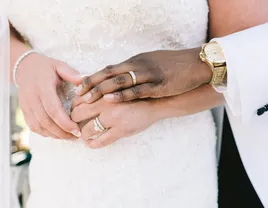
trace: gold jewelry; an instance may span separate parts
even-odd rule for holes
[[[135,73],[132,71],[127,72],[129,73],[132,79],[133,85],[134,87],[137,83],[137,79]]]
[[[226,77],[227,71],[226,60],[224,56],[223,52],[220,46],[217,42],[209,42],[211,43],[204,44],[200,53],[200,59],[208,65],[211,69],[213,74],[210,83],[218,92],[224,91],[226,87]]]
[[[100,122],[98,117],[97,117],[93,120],[94,126],[94,130],[98,132],[102,132],[106,131],[106,128],[100,123],[102,122]]]

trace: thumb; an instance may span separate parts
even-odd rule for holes
[[[71,67],[66,64],[63,64],[58,66],[57,65],[56,70],[57,74],[64,80],[69,82],[75,85],[78,85],[82,83],[83,79],[84,76],[79,73],[78,71]]]

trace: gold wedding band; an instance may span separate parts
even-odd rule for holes
[[[94,130],[98,132],[102,132],[106,131],[106,128],[100,123],[102,122],[100,122],[98,117],[97,117],[93,120],[94,126]]]
[[[127,72],[129,73],[132,79],[133,85],[134,87],[137,83],[137,79],[135,73],[132,71]]]

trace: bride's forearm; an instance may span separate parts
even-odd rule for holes
[[[159,99],[152,100],[152,103],[156,112],[159,116],[160,119],[190,115],[219,106],[225,103],[224,98],[222,94],[218,93],[208,84],[199,87],[194,90],[188,92],[181,95]]]
[[[13,68],[16,62],[21,55],[30,49],[31,48],[24,43],[22,38],[12,25],[10,25],[10,74],[11,74],[10,78],[10,82],[13,83],[12,72],[13,74]]]

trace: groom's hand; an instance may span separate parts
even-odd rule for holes
[[[140,98],[157,98],[171,96],[181,94],[196,88],[205,83],[209,83],[212,73],[208,66],[201,61],[199,57],[200,48],[193,49],[190,49],[178,51],[158,51],[143,53],[135,56],[119,64],[108,66],[104,69],[92,75],[85,78],[82,85],[81,90],[77,92],[80,95],[84,95],[77,101],[77,104],[84,102],[91,103],[103,97],[106,101],[115,102],[129,101]]]

